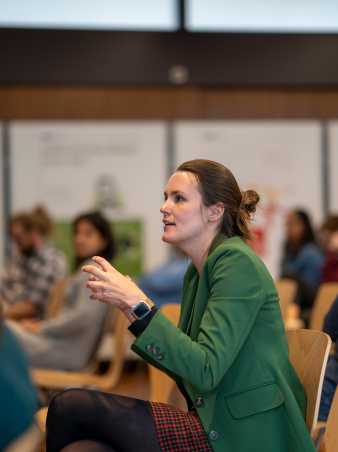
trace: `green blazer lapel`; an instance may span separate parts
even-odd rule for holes
[[[208,299],[208,271],[205,263],[205,265],[201,276],[200,278],[195,267],[191,264],[186,273],[185,282],[183,290],[183,298],[184,302],[181,307],[181,314],[179,324],[180,329],[185,332],[190,332],[189,334],[194,340],[197,336],[199,327]],[[222,234],[218,234],[215,238],[209,250],[208,257],[227,238]]]
[[[190,337],[194,340],[197,338],[199,329],[201,322],[203,316],[208,302],[208,297],[207,282],[206,277],[202,278],[201,277],[198,287],[194,300],[194,308],[192,309],[191,322]]]
[[[182,300],[183,299],[184,301],[181,306],[181,313],[179,322],[178,326],[183,332],[187,332],[191,321],[192,313],[192,309],[197,289],[199,280],[198,274],[195,268],[193,266],[189,268],[189,275],[187,272],[187,278],[184,287]]]
[[[210,277],[207,262],[204,265],[203,271],[200,277],[199,282],[198,288],[194,300],[194,308],[192,312],[190,336],[193,340],[197,339],[199,329],[208,301],[210,287],[209,286],[209,279]],[[215,238],[210,248],[208,255],[207,261],[214,258],[210,255],[216,250],[216,248],[220,245],[226,241],[230,241],[235,242],[241,240],[241,239],[235,236],[230,238],[226,238],[223,234],[219,233]]]

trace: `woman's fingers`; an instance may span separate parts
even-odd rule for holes
[[[111,264],[105,259],[99,256],[95,256],[91,259],[101,267],[103,271],[108,272],[117,272]]]
[[[109,286],[108,288],[105,282],[99,281],[88,281],[86,285],[89,289],[96,291],[101,290],[106,292],[106,291],[110,290]]]
[[[107,281],[109,277],[108,277],[107,273],[99,269],[97,266],[93,265],[86,265],[82,267],[82,271],[89,273],[93,276],[97,278],[102,281]]]

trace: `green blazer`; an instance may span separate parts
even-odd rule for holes
[[[288,358],[288,348],[276,290],[272,278],[263,263],[239,236],[230,238],[218,237],[206,261],[200,277],[194,266],[190,266],[185,274],[180,322],[177,328],[159,312],[155,314],[148,326],[133,343],[132,349],[150,363],[161,369],[175,379],[179,387],[184,387],[196,409],[213,450],[217,452],[302,452],[315,451],[304,421],[306,402],[304,391]]]

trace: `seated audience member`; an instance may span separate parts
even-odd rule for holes
[[[21,342],[23,347],[27,353],[30,363],[33,367],[50,368],[65,370],[79,370],[87,364],[99,343],[103,330],[104,323],[107,313],[107,306],[102,303],[94,303],[90,298],[89,291],[85,288],[86,277],[81,271],[81,265],[93,255],[100,255],[110,262],[115,252],[115,244],[109,222],[100,213],[90,212],[78,216],[73,223],[73,236],[76,259],[75,257],[76,272],[67,285],[63,307],[57,317],[44,321],[26,321],[19,324],[8,321],[7,323]]]
[[[323,386],[320,407],[318,420],[326,422],[328,416],[333,398],[337,387],[338,379],[338,295],[325,318],[323,330],[328,334],[329,334],[333,342],[335,342],[335,353],[329,356],[328,364],[327,364]]]
[[[64,255],[47,242],[52,229],[52,223],[46,211],[42,207],[38,207],[30,213],[19,213],[12,218],[10,224],[10,232],[14,247],[12,256],[6,264],[4,273],[0,279],[0,298],[4,305],[5,317],[15,320],[27,318],[43,318],[45,309],[51,290],[57,281],[65,277],[66,269],[66,263]]]
[[[141,276],[138,281],[138,285],[143,292],[151,299],[154,301],[159,309],[163,304],[172,303],[180,303],[181,301],[184,275],[189,264],[189,259],[177,251],[173,257],[152,271]]]
[[[321,239],[323,248],[325,253],[325,258],[322,273],[322,282],[338,282],[338,215],[331,215],[323,224],[320,230]]]
[[[324,260],[322,251],[317,243],[309,215],[304,210],[293,210],[287,215],[286,226],[286,235],[281,264],[281,278],[290,278],[294,280],[298,283],[298,289],[295,302],[299,307],[302,317],[306,318],[313,304],[316,293],[321,281],[322,275],[322,268]]]
[[[188,411],[163,403],[150,402],[114,394],[79,388],[65,391],[54,397],[49,406],[46,427],[46,452],[89,452],[100,451],[157,452],[161,451],[248,452],[315,452],[304,418],[306,399],[304,390],[289,360],[287,342],[276,290],[272,278],[263,263],[245,242],[250,237],[249,224],[260,197],[254,190],[241,191],[232,173],[219,163],[206,160],[194,160],[180,165],[170,178],[165,188],[161,211],[163,223],[162,240],[178,248],[192,260],[185,275],[180,323],[178,328],[168,320],[138,286],[100,257],[93,257],[95,265],[87,265],[82,268],[92,276],[87,283],[95,299],[115,306],[130,322],[129,329],[136,337],[131,348],[144,359],[174,379],[186,400]]]
[[[16,339],[4,323],[1,312],[1,304],[0,306],[0,398],[1,402],[0,417],[0,450],[2,451],[11,443],[27,431],[33,423],[35,413],[37,406],[37,394],[30,380],[28,369],[27,360],[23,352]]]

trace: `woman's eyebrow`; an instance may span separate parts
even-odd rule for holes
[[[170,192],[169,193],[170,195],[183,194],[184,194],[182,191],[178,190],[174,190]],[[168,192],[166,192],[165,190],[164,195],[168,195]]]

